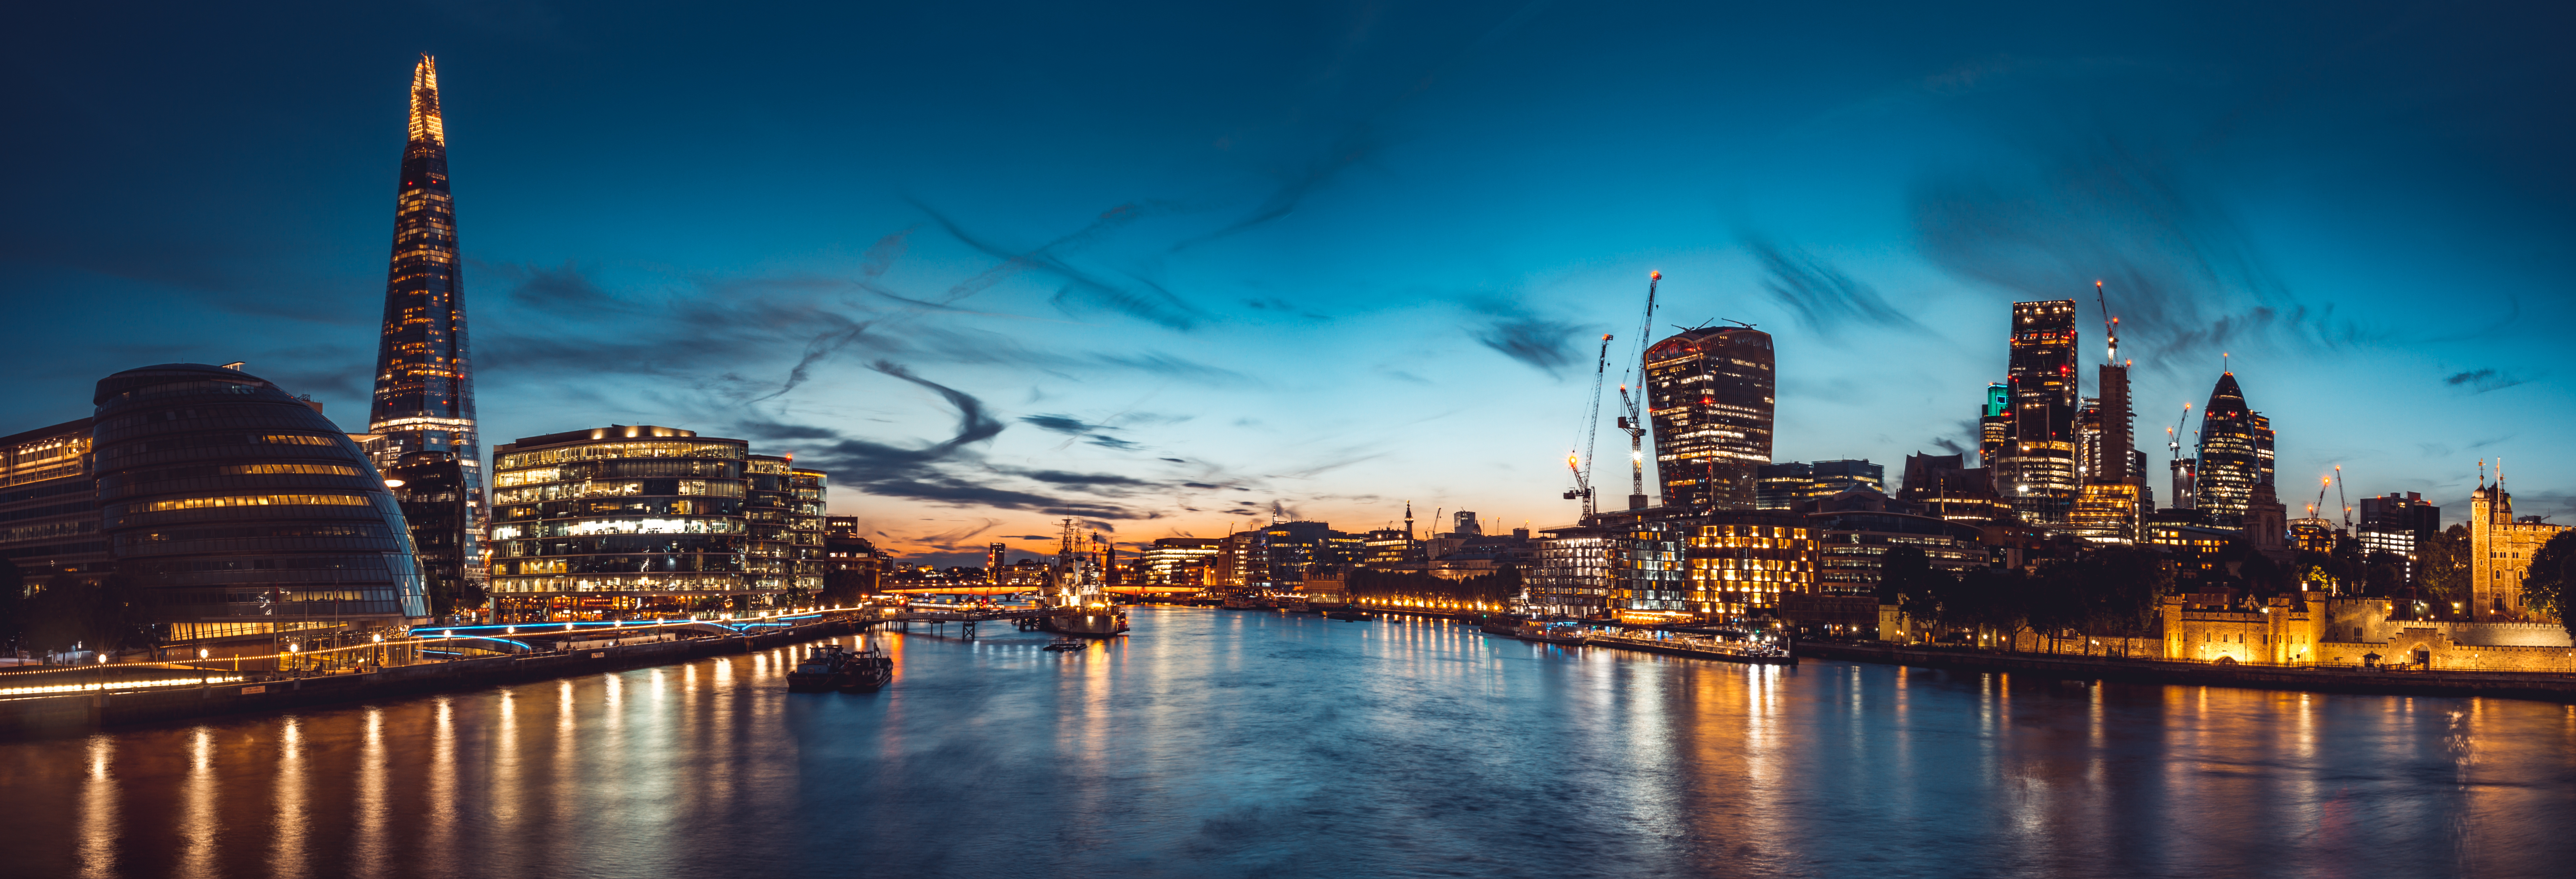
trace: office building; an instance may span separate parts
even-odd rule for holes
[[[356,443],[317,411],[264,380],[234,369],[194,364],[170,364],[122,371],[97,382],[93,426],[100,524],[119,572],[145,591],[169,641],[186,643],[249,637],[309,636],[401,627],[430,614],[400,504]]]
[[[2270,440],[2268,424],[2251,411],[2232,371],[2221,374],[2203,411],[2195,478],[2196,504],[2212,527],[2240,528],[2255,498],[2257,483],[2269,484],[2268,464]],[[2258,436],[2257,426],[2265,428]]]
[[[2082,482],[2078,445],[2077,342],[2075,301],[2070,299],[2014,303],[2007,384],[2010,392],[2009,435],[1997,458],[1987,465],[1997,474],[2002,497],[2024,521],[2036,524],[2060,524],[2068,521]]]
[[[394,233],[366,449],[379,470],[391,469],[416,451],[450,453],[460,470],[466,513],[458,531],[440,542],[454,541],[471,579],[483,577],[481,540],[486,516],[484,466],[476,416],[454,205],[450,189],[439,87],[434,59],[424,56],[415,66],[410,89],[409,135],[400,165]]]
[[[404,454],[389,467],[382,468],[385,481],[401,507],[423,581],[431,616],[443,618],[482,607],[481,584],[466,575],[472,561],[467,558],[465,533],[472,514],[466,500],[464,469],[453,453],[445,451],[417,451]]]
[[[1784,462],[1764,465],[1757,469],[1758,487],[1757,508],[1767,510],[1797,510],[1805,503],[1856,488],[1884,491],[1884,467],[1866,460],[1830,460],[1814,462]]]
[[[604,428],[527,437],[495,449],[491,593],[496,613],[506,620],[589,618],[635,612],[672,612],[726,608],[743,611],[785,591],[781,580],[756,581],[747,560],[755,537],[746,510],[748,450],[743,440],[701,437],[692,431],[664,427],[614,425]],[[778,538],[787,530],[783,522],[764,522]]]
[[[1142,552],[1139,559],[1143,584],[1151,586],[1203,586],[1207,584],[1215,560],[1223,548],[1224,540],[1220,538],[1168,537],[1155,539],[1151,547]]]
[[[1770,335],[1747,327],[1700,327],[1668,337],[1652,345],[1643,356],[1644,382],[1655,446],[1655,459],[1666,506],[1689,511],[1748,511],[1757,507],[1757,469],[1771,460],[1775,403],[1774,354]]]
[[[2011,439],[2011,392],[2009,384],[1995,383],[1987,387],[1977,420],[1979,468],[1992,468],[2000,461]]]
[[[2359,519],[2355,527],[2355,535],[2365,556],[2383,552],[2393,554],[2406,560],[2408,576],[2413,577],[2421,543],[2441,532],[2440,508],[2423,500],[2418,493],[2404,492],[2364,498],[2358,504]]]
[[[880,577],[891,565],[891,558],[861,535],[858,520],[854,517],[825,517],[823,566],[826,599],[838,603],[846,603],[879,591]]]
[[[0,557],[18,568],[27,588],[39,588],[59,577],[92,583],[115,570],[106,538],[100,533],[92,450],[92,419],[85,418],[0,438]]]
[[[1912,454],[1907,457],[1898,498],[1918,508],[1926,515],[1952,522],[1977,523],[2000,521],[2011,517],[2011,510],[1993,490],[1989,469],[1963,467],[1963,455],[1932,455]]]
[[[1981,530],[1976,526],[1890,510],[1856,510],[1811,513],[1805,517],[1819,544],[1814,592],[1830,595],[1876,595],[1887,552],[1902,546],[1923,550],[1932,568],[1955,574],[1988,566],[1988,553],[1980,541]]]

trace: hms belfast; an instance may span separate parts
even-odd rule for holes
[[[1070,519],[1063,524],[1062,540],[1048,593],[1041,603],[1047,612],[1039,621],[1040,629],[1060,634],[1093,637],[1112,637],[1126,632],[1129,627],[1128,613],[1116,605],[1104,582],[1103,573],[1108,561],[1094,556]],[[1095,536],[1088,541],[1094,545],[1100,541]]]

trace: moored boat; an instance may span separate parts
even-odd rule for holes
[[[871,648],[846,655],[838,685],[843,691],[874,691],[882,688],[893,679],[894,668],[890,657],[880,648]]]
[[[786,676],[790,692],[814,692],[831,690],[840,684],[851,656],[840,644],[810,645],[805,655]]]

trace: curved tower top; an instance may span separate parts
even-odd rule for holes
[[[368,430],[376,436],[367,450],[381,468],[411,452],[452,452],[463,470],[468,507],[466,559],[471,563],[484,516],[482,462],[475,408],[455,217],[450,189],[440,94],[434,58],[423,55],[411,75],[407,141],[400,167],[394,232],[378,360]]]
[[[2241,521],[2253,501],[2257,484],[2262,481],[2261,450],[2258,446],[2256,416],[2249,408],[2233,372],[2224,372],[2217,381],[2205,407],[2198,448],[2199,466],[2197,481],[2198,504],[2216,524],[2231,528]]]

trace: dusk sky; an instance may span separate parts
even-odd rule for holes
[[[2165,504],[2163,429],[2206,399],[2227,353],[2249,399],[2279,430],[2281,499],[2299,516],[2321,473],[2342,464],[2352,496],[2415,490],[2460,520],[2481,459],[2502,459],[2522,512],[2576,516],[2575,403],[2564,337],[2576,284],[2576,62],[2566,6],[2436,4],[2022,4],[1967,14],[1935,4],[1297,4],[841,3],[802,9],[495,3],[27,6],[7,29],[0,337],[12,368],[2,434],[86,416],[95,380],[135,365],[238,361],[364,430],[412,64],[438,57],[485,443],[612,423],[666,425],[739,438],[833,472],[832,513],[860,517],[896,553],[1051,547],[1057,518],[1086,519],[1130,545],[1172,535],[1214,536],[1282,514],[1357,530],[1469,508],[1501,528],[1571,522],[1565,454],[1578,443],[1600,334],[1614,333],[1612,383],[1634,347],[1648,271],[1665,273],[1657,331],[1732,318],[1777,336],[1779,460],[1871,458],[1896,475],[1906,454],[1968,447],[1984,386],[2004,376],[2009,302],[2080,297],[2087,396],[2102,337],[2091,285],[2103,280],[2137,371],[2138,436]],[[1602,416],[1603,497],[1626,494],[1625,442]]]

